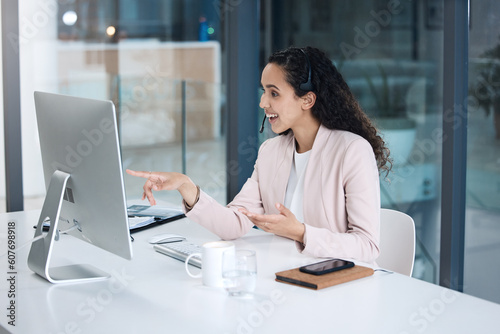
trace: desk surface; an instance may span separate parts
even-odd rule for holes
[[[16,285],[14,298],[9,297],[7,252],[7,234],[8,222],[16,222],[16,244],[23,244],[32,239],[38,211],[0,214],[0,267],[2,274],[0,281],[1,310],[0,330],[16,333],[244,333],[399,333],[470,333],[488,329],[497,331],[500,326],[500,305],[401,275],[377,271],[373,276],[317,291],[275,282],[275,272],[318,261],[298,253],[292,241],[253,229],[247,236],[235,241],[237,248],[255,249],[258,259],[258,276],[255,296],[247,300],[227,296],[224,290],[202,286],[201,279],[191,279],[185,272],[183,263],[156,252],[147,241],[148,237],[163,232],[177,233],[187,236],[189,241],[200,244],[219,239],[195,223],[185,219],[133,234],[135,239],[133,243],[134,259],[128,261],[91,246],[70,236],[63,236],[54,249],[53,265],[77,263],[89,263],[112,274],[109,280],[89,283],[53,285],[31,272],[26,263],[29,246],[18,251],[16,261]],[[7,307],[12,299],[16,302],[15,327],[10,326]]]

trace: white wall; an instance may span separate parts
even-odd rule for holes
[[[24,197],[32,197],[43,196],[45,191],[34,104],[33,92],[36,90],[56,92],[57,88],[57,25],[57,12],[56,1],[44,0],[25,0],[19,2],[20,35],[22,39],[20,45],[21,108],[22,132],[23,185]]]

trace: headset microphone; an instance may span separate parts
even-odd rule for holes
[[[265,114],[263,119],[262,124],[260,128],[259,133],[263,133],[264,129],[264,125],[266,120],[266,114]]]

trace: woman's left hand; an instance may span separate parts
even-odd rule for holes
[[[277,202],[276,207],[280,212],[279,214],[258,214],[250,212],[245,209],[239,209],[239,211],[248,217],[256,226],[265,231],[301,242],[303,242],[305,227],[302,223],[298,221],[293,213],[283,205]]]

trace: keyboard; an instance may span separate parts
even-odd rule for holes
[[[158,252],[176,259],[180,261],[185,262],[186,258],[191,254],[196,253],[202,253],[202,247],[196,244],[191,243],[186,241],[176,242],[161,244],[156,244],[152,247]],[[192,257],[188,263],[196,267],[201,268],[201,258],[197,257]]]

